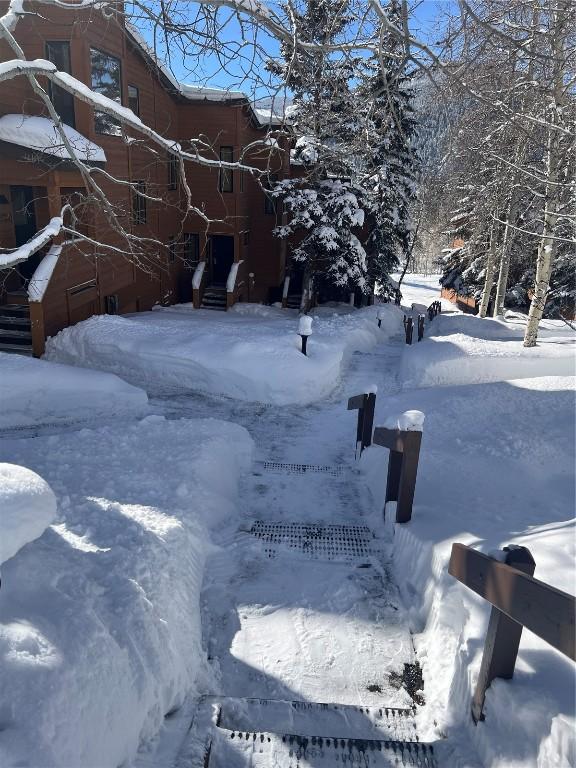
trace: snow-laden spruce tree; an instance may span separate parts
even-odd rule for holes
[[[360,87],[357,94],[361,108],[366,146],[362,157],[361,180],[366,217],[363,241],[367,256],[367,266],[370,285],[377,284],[382,295],[390,294],[389,274],[396,269],[401,259],[408,266],[415,240],[412,219],[416,201],[416,184],[419,168],[416,146],[417,125],[413,105],[413,84],[405,49],[401,40],[395,35],[388,33],[382,43],[381,55],[367,62]],[[402,26],[402,8],[398,0],[391,0],[385,9],[389,19],[398,26]]]
[[[358,56],[335,55],[325,48],[336,42],[350,23],[348,0],[306,0],[296,18],[303,37],[318,45],[313,55],[295,51],[287,43],[282,48],[283,62],[271,65],[295,94],[290,120],[297,138],[293,160],[302,164],[303,173],[300,179],[278,185],[275,194],[283,200],[288,221],[276,230],[280,237],[292,236],[296,243],[292,250],[293,259],[304,264],[305,277],[349,291],[371,292],[377,282],[384,294],[390,291],[389,276],[402,258],[408,258],[411,247],[410,211],[415,197],[416,164],[414,146],[415,124],[407,56],[403,42],[393,33],[384,34],[377,54]],[[382,5],[394,23],[402,24],[402,7],[397,0]]]
[[[348,15],[349,0],[307,0],[291,7],[294,25],[301,39],[316,46],[313,51],[297,49],[289,43],[282,44],[282,60],[269,63],[269,68],[284,81],[294,95],[289,117],[296,138],[292,160],[301,170],[300,177],[277,184],[273,194],[283,202],[286,220],[275,232],[279,237],[292,238],[291,258],[302,266],[304,277],[303,303],[308,299],[308,286],[312,283],[347,291],[368,291],[366,254],[360,239],[364,216],[361,200],[363,190],[356,185],[357,167],[361,160],[355,153],[354,146],[361,124],[354,95],[354,82],[358,75],[360,57],[334,53],[331,49],[345,34],[351,19]]]

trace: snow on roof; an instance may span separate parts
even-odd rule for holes
[[[168,67],[158,56],[156,52],[149,44],[138,29],[131,22],[126,22],[126,28],[138,46],[151,58],[154,63],[174,87],[176,91],[185,98],[192,100],[201,100],[217,102],[225,102],[231,100],[241,100],[246,102],[252,110],[260,127],[271,125],[279,125],[284,123],[288,114],[289,106],[282,110],[259,107],[257,108],[250,100],[247,94],[242,91],[223,88],[212,87],[193,83],[184,83],[178,82]],[[267,15],[268,11],[263,3],[258,0],[242,0],[247,10]]]
[[[68,151],[64,145],[60,134],[54,122],[49,118],[37,116],[29,116],[21,114],[8,114],[0,117],[0,140],[57,157],[63,159],[71,159]],[[106,157],[103,149],[69,126],[63,124],[62,128],[79,159],[86,161],[99,162],[106,162]]]
[[[280,112],[279,111],[267,108],[254,108],[254,112],[260,125],[269,125],[273,124],[277,125],[285,122],[285,115]]]
[[[226,89],[196,85],[196,84],[181,83],[180,86],[181,93],[186,97],[195,100],[203,100],[220,102],[233,99],[247,100],[247,96],[243,92]]]

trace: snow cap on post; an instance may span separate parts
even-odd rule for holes
[[[302,336],[308,336],[312,335],[312,326],[313,318],[307,315],[303,315],[299,317],[299,322],[298,333]]]
[[[385,427],[389,429],[397,429],[401,431],[418,432],[422,432],[425,418],[425,414],[418,410],[408,410],[400,415],[387,418],[384,424]]]
[[[398,419],[398,428],[403,431],[413,431],[422,432],[425,418],[425,414],[418,410],[408,410],[401,415]]]

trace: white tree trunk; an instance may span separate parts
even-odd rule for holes
[[[544,225],[538,248],[534,293],[531,302],[524,339],[524,347],[531,347],[536,346],[539,324],[544,312],[551,274],[556,252],[555,226],[558,218],[558,184],[560,160],[559,136],[553,125],[548,131],[547,154],[547,178],[546,189],[543,202],[544,208]]]
[[[495,222],[493,222],[490,235],[490,244],[486,264],[486,273],[482,296],[479,310],[479,314],[482,318],[486,317],[489,303],[494,281],[494,270],[496,255],[496,247],[497,239],[496,232],[497,228]]]
[[[539,244],[534,292],[531,302],[524,339],[524,347],[532,347],[536,345],[540,320],[543,316],[556,250],[555,228],[558,217],[560,169],[567,158],[562,158],[562,143],[558,128],[562,121],[562,107],[564,100],[564,47],[567,33],[566,24],[568,3],[563,0],[555,9],[553,36],[554,88],[551,101],[550,122],[547,139],[546,168],[546,184],[543,202],[544,213],[543,218],[543,229]]]

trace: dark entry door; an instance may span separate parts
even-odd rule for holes
[[[218,285],[225,285],[234,259],[234,238],[231,236],[217,235],[213,235],[211,239],[212,243],[212,283]]]
[[[10,190],[16,245],[17,248],[27,242],[36,232],[36,221],[33,188],[29,186],[11,186]]]
[[[27,186],[15,185],[10,187],[11,204],[16,247],[23,245],[35,235],[37,231],[33,187]],[[25,281],[29,280],[42,258],[41,253],[36,253],[27,260],[18,265],[18,272]]]

